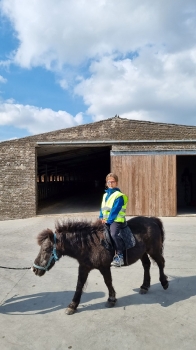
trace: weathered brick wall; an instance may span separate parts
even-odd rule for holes
[[[80,126],[32,136],[16,140],[8,141],[0,143],[0,220],[31,217],[36,215],[36,142],[41,141],[59,141],[84,140],[84,141],[97,140],[171,140],[170,144],[164,143],[156,143],[150,144],[142,143],[113,145],[112,150],[130,150],[134,151],[155,150],[180,150],[187,149],[192,150],[196,149],[196,143],[183,143],[175,144],[171,142],[174,140],[196,140],[196,127],[170,124],[136,121],[116,117],[107,120]]]
[[[4,142],[0,145],[0,220],[31,217],[36,215],[36,202],[35,179],[35,147],[31,143],[23,141],[19,142],[16,141]]]

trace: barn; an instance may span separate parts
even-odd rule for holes
[[[118,174],[121,191],[127,194],[129,198],[127,214],[131,216],[140,215],[170,216],[196,214],[196,127],[182,125],[130,120],[116,116],[106,120],[13,140],[5,141],[0,143],[0,220],[5,220],[34,217],[38,214],[40,205],[47,205],[50,200],[61,201],[64,197],[68,201],[71,196],[75,195],[79,204],[81,198],[88,195],[92,204],[94,200],[100,199],[104,190],[106,174],[112,171]]]

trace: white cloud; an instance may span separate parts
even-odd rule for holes
[[[149,49],[141,50],[140,55],[134,59],[115,60],[111,57],[104,58],[98,62],[91,63],[91,74],[90,78],[81,80],[75,88],[75,93],[82,96],[88,108],[87,113],[93,116],[95,121],[114,116],[115,114],[132,119],[162,121],[180,123],[184,124],[189,123],[193,125],[196,124],[196,77],[194,73],[196,55],[191,51],[169,55],[165,54],[155,54]]]
[[[153,45],[164,46],[170,52],[182,51],[182,47],[187,48],[191,47],[196,38],[195,23],[195,0],[187,0],[185,5],[184,0],[155,0],[139,0],[135,1],[125,0],[121,1],[113,0],[97,0],[93,1],[85,0],[74,0],[70,1],[58,0],[58,7],[56,0],[35,0],[31,1],[21,0],[1,0],[1,8],[3,12],[11,21],[15,29],[16,35],[19,41],[19,45],[14,56],[15,62],[23,67],[29,67],[38,65],[42,65],[48,68],[61,67],[64,63],[74,64],[78,64],[87,58],[101,57],[106,54],[110,54],[117,52],[124,54],[135,51],[147,45]]]
[[[6,83],[7,81],[7,79],[6,79],[2,76],[0,74],[0,83]]]
[[[24,68],[31,68],[37,66],[42,66],[54,72],[58,77],[57,81],[64,90],[72,89],[74,80],[75,84],[74,92],[82,97],[87,107],[87,114],[97,120],[111,117],[116,114],[127,118],[179,123],[196,125],[196,80],[195,76],[196,64],[196,0],[125,0],[121,1],[113,0],[74,0],[70,1],[58,0],[58,6],[56,0],[1,0],[0,5],[2,12],[10,19],[19,43],[16,49],[5,63],[12,62]],[[64,123],[66,118],[73,124],[83,120],[83,115],[79,113],[75,118],[64,112],[64,118],[61,113],[29,106],[18,105],[9,103],[9,114],[13,123],[12,113],[16,113],[19,119],[20,114],[23,121],[26,112],[31,121],[31,130],[47,131],[49,123],[55,128],[62,128],[50,119],[58,119],[62,124],[69,127],[69,122]],[[37,116],[42,116],[43,126],[41,121],[37,124]],[[85,73],[81,70],[85,66]]]
[[[59,81],[59,85],[60,85],[62,89],[67,90],[68,88],[68,84],[66,79],[60,79]]]
[[[12,101],[6,101],[0,104],[0,125],[15,125],[16,128],[26,129],[31,134],[43,133],[49,131],[61,129],[78,125],[83,123],[83,118],[82,114],[79,114],[74,117],[68,113],[64,111],[55,111],[46,108],[44,109],[33,106],[17,104]]]

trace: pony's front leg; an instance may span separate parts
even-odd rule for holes
[[[116,293],[113,287],[112,282],[112,277],[111,273],[110,266],[108,267],[103,267],[99,268],[100,271],[103,276],[104,280],[105,283],[108,288],[109,293],[109,297],[105,305],[107,307],[111,307],[115,306],[116,301],[117,301],[116,297]]]
[[[70,315],[74,313],[76,310],[80,302],[81,297],[83,289],[83,287],[87,279],[88,275],[90,271],[90,270],[83,266],[79,266],[78,273],[78,279],[75,293],[71,303],[68,306],[66,310],[66,314]]]

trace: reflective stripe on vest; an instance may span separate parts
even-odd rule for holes
[[[116,191],[106,200],[108,201],[105,201],[107,194],[105,193],[103,197],[101,208],[103,216],[103,219],[107,220],[109,216],[111,210],[116,199],[122,196],[124,201],[124,205],[123,205],[114,221],[117,222],[122,222],[122,224],[125,220],[125,215],[128,199],[128,197],[122,193],[118,191]]]

